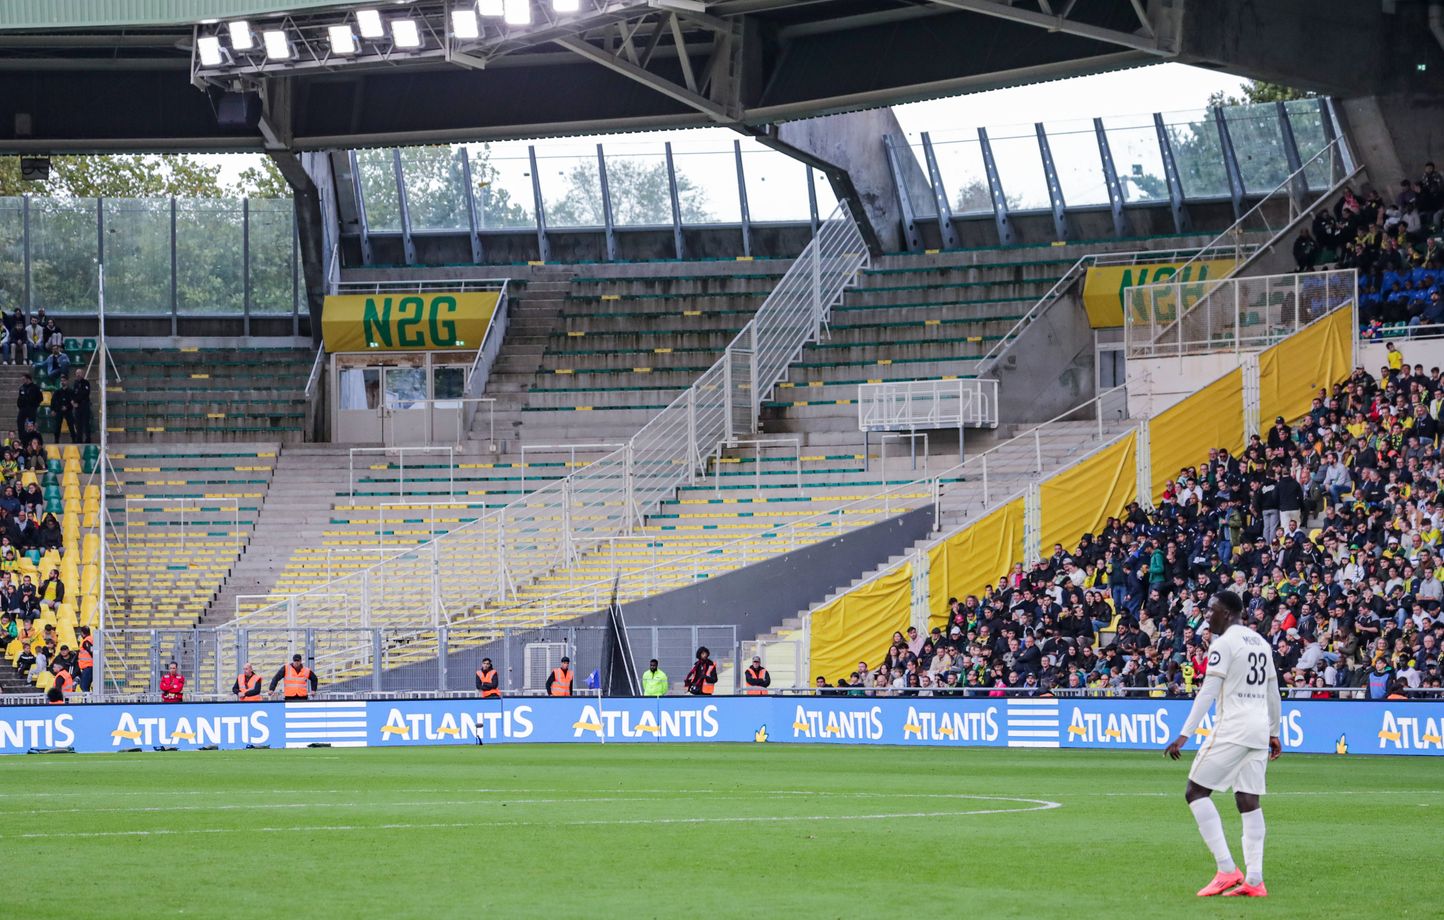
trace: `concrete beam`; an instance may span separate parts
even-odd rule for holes
[[[886,135],[904,138],[904,131],[891,109],[884,108],[832,115],[769,126],[758,138],[761,142],[822,170],[828,177],[839,200],[848,200],[856,215],[864,218],[869,226],[864,232],[880,251],[895,252],[905,248],[901,234],[902,216],[882,139]],[[906,187],[915,208],[931,199],[932,191],[921,165],[906,146],[898,145],[897,154]]]

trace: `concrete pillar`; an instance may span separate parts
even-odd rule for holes
[[[302,273],[306,288],[306,301],[310,316],[310,329],[313,342],[319,344],[321,339],[321,317],[326,289],[327,267],[332,241],[339,240],[340,235],[336,207],[336,196],[330,158],[324,153],[297,153],[272,151],[271,155],[279,170],[292,187]]]
[[[855,213],[866,218],[865,236],[882,251],[895,252],[905,248],[901,236],[902,217],[882,138],[887,134],[902,138],[904,131],[891,109],[884,108],[830,115],[769,126],[757,136],[761,142],[813,166],[826,174],[838,199],[848,201]],[[932,191],[922,166],[906,146],[898,144],[896,153],[903,172],[901,178],[915,207],[931,200]]]

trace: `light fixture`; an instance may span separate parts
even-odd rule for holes
[[[283,30],[276,29],[263,31],[262,38],[267,58],[274,60],[282,60],[289,59],[292,55],[292,50],[286,34]]]
[[[554,12],[561,14],[566,14],[579,12],[580,8],[580,0],[552,0],[552,5]]]
[[[197,51],[200,62],[203,66],[216,66],[222,64],[222,56],[220,40],[217,35],[204,35],[197,38]]]
[[[360,34],[365,39],[379,39],[384,37],[385,31],[381,15],[378,10],[370,9],[357,10],[356,17]]]
[[[478,5],[478,11],[482,17],[501,18],[504,14],[504,0],[479,0]]]
[[[328,27],[329,42],[332,53],[339,55],[351,55],[357,53],[358,48],[355,36],[349,25],[332,25]]]
[[[392,36],[397,47],[410,49],[419,48],[422,43],[421,37],[416,22],[408,18],[398,18],[391,22]]]
[[[451,13],[452,34],[456,39],[478,39],[480,34],[480,28],[476,13],[471,6],[453,9]]]
[[[506,23],[510,25],[530,25],[532,18],[530,0],[504,0],[504,18]]]
[[[243,20],[229,22],[227,26],[232,48],[237,51],[247,51],[255,48],[255,41],[248,22]]]

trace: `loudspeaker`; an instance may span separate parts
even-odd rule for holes
[[[241,132],[256,132],[260,120],[262,108],[259,94],[255,92],[226,92],[221,95],[217,103],[216,112],[219,129]]]
[[[51,161],[48,157],[20,157],[20,174],[22,180],[31,181],[49,181]]]

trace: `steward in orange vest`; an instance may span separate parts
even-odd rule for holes
[[[761,665],[760,657],[754,656],[751,666],[744,672],[747,695],[767,695],[771,680],[769,672]]]
[[[80,689],[85,692],[89,692],[93,679],[93,648],[94,642],[89,627],[81,627],[79,631],[80,638],[78,656],[78,681]]]
[[[237,698],[238,702],[246,702],[257,703],[262,701],[261,676],[253,671],[252,663],[248,662],[244,665],[242,673],[238,675],[231,691]]]
[[[476,672],[476,687],[482,698],[500,698],[502,694],[499,688],[499,678],[490,658],[483,658],[480,667]]]
[[[296,653],[289,664],[284,665],[275,675],[269,685],[269,691],[274,692],[278,684],[283,684],[283,698],[287,700],[305,700],[317,687],[317,679],[315,673],[304,665],[302,656]]]
[[[570,661],[568,657],[562,657],[559,667],[555,668],[548,677],[545,685],[549,696],[572,696],[574,674],[569,667]]]

